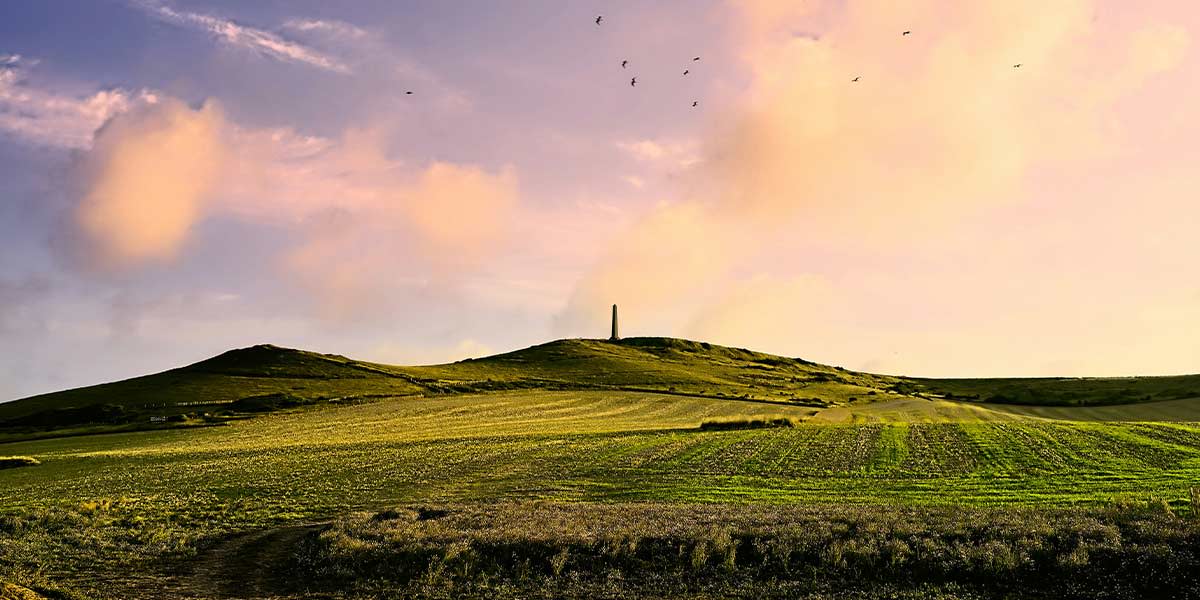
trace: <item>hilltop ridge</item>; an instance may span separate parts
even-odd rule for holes
[[[616,340],[577,338],[557,340],[506,353],[444,365],[400,368],[403,372],[443,381],[541,382],[569,388],[612,388],[670,392],[717,397],[751,398],[785,402],[818,402],[816,386],[820,385],[830,401],[836,401],[856,392],[890,389],[901,382],[899,378],[861,373],[799,359],[683,339],[662,337],[635,337]],[[797,396],[804,390],[811,391],[803,399]]]
[[[266,344],[230,350],[199,362],[158,373],[115,382],[44,394],[0,404],[0,426],[48,426],[56,423],[107,422],[131,412],[145,418],[217,410],[240,399],[268,394],[284,394],[311,402],[425,394],[451,394],[521,389],[634,389],[694,395],[784,402],[833,403],[854,393],[894,385],[898,379],[857,373],[796,359],[682,339],[634,337],[620,340],[562,339],[487,357],[429,366],[397,366]],[[802,398],[795,396],[801,389],[819,384],[826,401],[815,391]],[[109,406],[106,411],[80,409]]]
[[[398,366],[267,344],[230,350],[198,362],[159,373],[0,403],[0,430],[20,430],[156,422],[208,422],[253,406],[253,412],[291,407],[421,395],[451,395],[516,390],[599,390],[632,391],[824,408],[891,400],[938,399],[963,402],[1066,406],[1092,406],[1200,398],[1200,376],[1130,378],[962,379],[920,379],[858,372],[804,360],[697,341],[665,337],[635,337],[616,340],[576,338],[556,340],[500,354],[437,365]]]

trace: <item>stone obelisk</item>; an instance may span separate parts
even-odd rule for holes
[[[612,307],[612,313],[611,332],[610,341],[616,341],[620,339],[619,335],[618,326],[618,317],[617,306],[615,303]]]

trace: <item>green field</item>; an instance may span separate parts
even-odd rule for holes
[[[872,506],[943,511],[965,506],[990,511],[1103,511],[1115,506],[1153,507],[1189,536],[1200,484],[1200,400],[1178,399],[1083,407],[1013,405],[951,400],[907,388],[909,380],[849,372],[800,361],[689,343],[650,346],[569,342],[511,355],[438,367],[392,367],[269,348],[223,359],[144,379],[46,397],[50,410],[77,409],[81,398],[147,411],[188,410],[183,426],[122,432],[132,424],[90,423],[89,436],[25,425],[11,429],[0,455],[30,457],[40,464],[0,469],[0,578],[66,597],[130,598],[157,597],[145,589],[172,589],[166,597],[225,597],[196,585],[196,572],[283,551],[286,537],[352,513],[423,504],[477,507],[500,501],[528,506],[547,501],[575,506]],[[237,397],[281,390],[314,392],[313,402],[273,412],[198,415],[196,401],[214,411]],[[796,420],[794,427],[701,431],[702,421],[776,414]],[[33,398],[5,414],[28,415],[38,411]],[[255,387],[239,391],[243,379]]]
[[[1169,422],[1052,422],[1046,421],[838,424],[802,424],[796,428],[735,431],[699,431],[701,419],[756,414],[758,404],[631,392],[508,392],[441,398],[407,398],[267,415],[213,427],[68,437],[4,444],[5,454],[37,457],[40,467],[6,471],[0,498],[7,507],[130,496],[148,504],[175,504],[203,492],[215,503],[236,502],[266,514],[285,511],[308,517],[399,502],[497,497],[575,500],[762,500],[788,502],[836,493],[843,499],[916,503],[1097,503],[1122,495],[1149,495],[1182,502],[1200,479],[1200,424]],[[808,415],[808,408],[772,407],[772,412]]]

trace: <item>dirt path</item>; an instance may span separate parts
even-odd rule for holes
[[[193,567],[191,579],[200,582],[208,582],[216,592],[232,598],[272,598],[273,592],[284,587],[286,580],[282,579],[283,568],[295,547],[306,534],[317,529],[321,525],[296,525],[241,534],[228,538],[201,555]]]
[[[327,523],[307,523],[295,525],[237,533],[223,539],[201,551],[195,559],[186,564],[178,566],[176,573],[138,590],[143,598],[173,598],[195,600],[310,598],[314,596],[286,594],[282,591],[289,587],[285,566],[292,552],[303,537],[311,532],[320,530]]]

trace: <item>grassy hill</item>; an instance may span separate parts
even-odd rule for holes
[[[432,390],[480,392],[490,387],[513,389],[545,388],[556,389],[636,389],[711,397],[733,397],[824,406],[846,401],[851,397],[883,392],[902,382],[898,378],[854,372],[808,361],[681,339],[647,337],[616,341],[577,339],[559,340],[500,355],[429,367],[393,368]]]
[[[287,394],[307,399],[330,399],[369,395],[408,395],[422,393],[424,389],[411,383],[402,375],[383,372],[369,365],[338,356],[261,345],[227,352],[196,364],[159,373],[116,382],[51,393],[0,404],[0,423],[10,426],[46,426],[120,422],[220,410],[240,399],[267,394]]]
[[[1083,407],[1174,401],[1191,415],[1191,398],[1200,397],[1200,376],[1121,378],[973,379],[917,379],[863,373],[798,359],[680,339],[648,337],[616,340],[563,339],[508,353],[441,365],[406,367],[359,361],[340,356],[264,345],[230,351],[195,364],[147,376],[0,403],[0,429],[10,432],[61,428],[138,427],[208,424],[240,415],[311,404],[341,403],[383,397],[468,394],[514,390],[601,390],[648,392],[824,409],[817,419],[830,421],[881,420],[1004,420],[1021,411],[994,408],[996,404]],[[909,401],[940,400],[941,405]],[[1125,416],[1137,420],[1137,410]]]
[[[837,405],[857,396],[884,392],[898,383],[899,379],[858,373],[799,360],[702,343],[666,338],[633,338],[616,342],[574,339],[556,341],[492,357],[433,366],[403,367],[358,361],[338,356],[264,345],[230,351],[192,365],[142,377],[37,396],[0,404],[0,427],[74,426],[91,423],[148,422],[150,418],[186,415],[190,418],[238,409],[240,401],[272,394],[287,397],[291,403],[336,402],[376,397],[458,394],[508,390],[579,390],[590,389],[635,390],[817,406]]]

